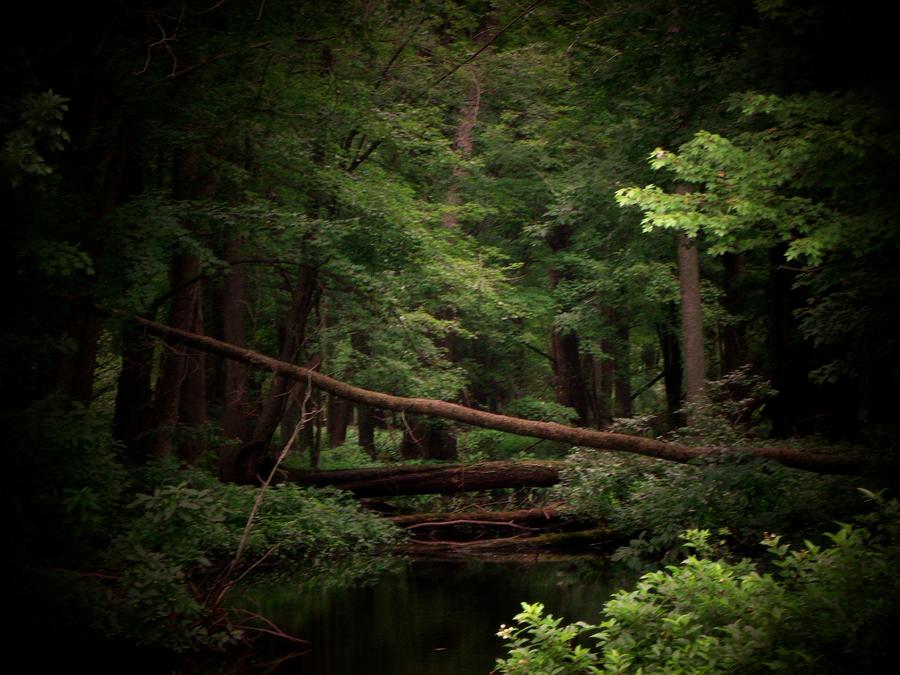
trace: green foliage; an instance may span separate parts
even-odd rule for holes
[[[50,155],[63,151],[70,138],[69,134],[63,127],[61,123],[68,108],[69,98],[57,94],[51,89],[38,93],[30,93],[23,96],[19,103],[19,125],[6,135],[3,148],[0,152],[0,161],[12,186],[17,187],[29,176],[47,176],[53,172],[53,166],[47,161]]]
[[[630,538],[629,544],[617,550],[615,557],[638,569],[658,557],[674,558],[683,553],[679,534],[687,529],[728,530],[728,541],[743,547],[749,546],[770,531],[813,532],[823,527],[836,515],[846,514],[858,507],[858,497],[849,480],[837,477],[812,476],[736,452],[724,452],[695,463],[685,465],[622,454],[581,450],[572,452],[562,473],[562,482],[553,491],[577,513],[603,520],[616,531]]]
[[[706,382],[705,398],[701,401],[687,404],[681,411],[690,422],[690,426],[679,428],[666,436],[672,440],[689,445],[709,447],[738,448],[752,444],[757,444],[767,438],[770,431],[765,407],[777,394],[767,379],[751,371],[750,366],[744,366],[716,380]]]
[[[583,622],[561,625],[561,619],[544,614],[544,606],[540,603],[522,603],[522,611],[514,617],[518,627],[501,626],[497,635],[504,639],[508,654],[507,658],[498,660],[496,672],[507,675],[571,675],[603,672],[596,667],[597,655],[588,649],[573,643],[575,639],[587,633],[595,627]]]
[[[523,605],[525,611],[516,617],[518,628],[502,628],[499,635],[505,639],[509,657],[498,660],[498,673],[632,673],[879,672],[898,656],[891,628],[899,617],[900,587],[895,573],[900,560],[900,503],[866,493],[878,503],[878,510],[827,535],[830,544],[824,548],[807,541],[802,549],[793,551],[776,536],[763,540],[773,555],[777,573],[763,573],[757,564],[746,559],[735,562],[713,557],[709,530],[686,531],[684,543],[698,552],[678,564],[643,576],[633,591],[620,591],[605,604],[602,619],[596,627],[580,623],[560,627],[560,620],[543,614],[541,605]],[[591,633],[596,647],[587,649],[573,640]]]
[[[19,581],[12,604],[22,603],[25,625],[56,623],[58,630],[73,631],[88,638],[126,638],[136,644],[152,645],[176,651],[221,647],[242,638],[242,631],[209,600],[220,590],[222,568],[233,558],[258,490],[251,487],[220,483],[214,476],[200,469],[182,470],[174,460],[155,461],[130,475],[118,456],[118,447],[110,440],[108,421],[90,411],[49,398],[20,415],[3,417],[13,438],[11,474],[22,477],[3,494],[11,513],[17,514],[10,556]],[[398,530],[387,521],[363,512],[351,495],[332,489],[308,489],[281,484],[267,490],[241,562],[233,572],[239,574],[262,560],[261,571],[277,561],[282,569],[326,568],[337,558],[370,556],[396,541]]]

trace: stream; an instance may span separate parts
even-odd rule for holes
[[[243,672],[301,673],[308,675],[487,675],[504,652],[502,641],[495,635],[501,624],[511,624],[523,601],[544,603],[546,611],[569,622],[579,620],[597,622],[602,605],[612,593],[633,583],[635,576],[621,571],[601,557],[531,555],[498,559],[415,559],[404,561],[366,581],[337,586],[314,583],[293,584],[283,581],[254,588],[243,596],[240,604],[269,618],[287,632],[309,641],[304,653],[297,653],[301,646],[266,640],[259,643]]]

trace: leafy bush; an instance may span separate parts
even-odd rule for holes
[[[774,535],[763,540],[773,556],[776,574],[762,573],[755,562],[714,559],[709,530],[694,530],[684,533],[685,545],[697,551],[679,564],[643,576],[634,591],[620,591],[605,604],[601,624],[594,626],[581,623],[561,627],[559,619],[544,615],[540,605],[524,605],[515,628],[500,628],[509,654],[497,662],[497,674],[668,673],[705,673],[808,672],[827,673],[880,672],[900,656],[892,630],[900,616],[900,580],[895,572],[900,564],[900,503],[867,493],[879,505],[876,511],[827,535],[831,545],[823,548],[807,541],[801,550],[792,551]],[[593,639],[595,647],[589,650],[575,640]]]
[[[676,557],[682,553],[680,533],[688,529],[729,529],[733,543],[742,546],[754,545],[767,531],[788,531],[802,535],[820,531],[835,517],[842,517],[857,510],[861,505],[859,495],[848,478],[828,476],[814,476],[738,452],[723,452],[689,464],[680,464],[616,453],[576,450],[567,458],[560,485],[555,488],[555,495],[563,500],[578,514],[603,520],[614,530],[632,540],[614,555],[638,568],[645,559],[663,556]]]
[[[218,599],[229,580],[221,572],[234,556],[259,490],[251,487],[225,484],[201,469],[181,469],[175,460],[159,460],[130,473],[125,467],[109,434],[109,423],[90,411],[51,398],[23,413],[5,416],[12,439],[12,477],[4,496],[10,512],[15,514],[11,556],[15,584],[11,604],[20,610],[22,631],[51,631],[85,637],[126,638],[129,642],[180,651],[204,647],[220,647],[242,637],[219,608]],[[370,555],[395,540],[399,531],[387,521],[366,513],[350,495],[333,489],[320,490],[284,485],[268,489],[255,517],[248,545],[232,577],[247,571],[263,559],[281,566],[323,566],[339,557]]]

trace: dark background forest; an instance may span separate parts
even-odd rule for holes
[[[558,459],[565,450],[548,442],[460,425],[444,418],[384,409],[172,337],[161,340],[135,317],[242,347],[374,392],[453,403],[488,413],[710,448],[780,447],[894,467],[898,448],[900,180],[895,31],[881,4],[794,0],[422,1],[211,1],[202,2],[101,2],[19,7],[6,23],[0,113],[2,183],[2,413],[9,444],[3,491],[13,525],[13,583],[32,588],[35,570],[66,569],[83,577],[118,565],[112,595],[121,599],[128,569],[151,569],[120,520],[126,505],[154,490],[147,473],[178,464],[236,484],[264,478],[287,443],[293,469],[391,465],[405,461]],[[211,486],[189,483],[171,496],[180,504],[204,502]],[[145,618],[131,614],[106,633],[129,636]],[[13,607],[51,602],[26,589]],[[192,552],[168,562],[182,571],[202,555]],[[96,557],[111,545],[118,562]]]

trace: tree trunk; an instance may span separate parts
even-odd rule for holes
[[[153,455],[157,457],[167,457],[172,455],[174,447],[173,433],[178,422],[182,390],[188,371],[188,363],[194,350],[185,346],[164,349],[154,400],[156,435],[153,445]],[[173,261],[171,280],[172,287],[178,289],[173,296],[168,323],[174,327],[191,331],[196,325],[197,306],[200,301],[200,287],[196,280],[200,276],[201,262],[197,256],[189,254],[178,254]]]
[[[348,401],[332,395],[328,397],[327,406],[327,430],[329,443],[329,447],[334,448],[342,445],[345,441],[352,408],[352,404]]]
[[[719,453],[721,448],[690,447],[668,442],[621,434],[571,427],[555,423],[523,419],[477,410],[453,403],[431,399],[401,397],[365,389],[339,381],[315,371],[288,363],[205,336],[194,334],[142,318],[134,319],[151,334],[158,335],[173,345],[189,345],[220,356],[237,360],[264,371],[273,372],[296,381],[307,382],[317,388],[355,402],[386,410],[437,417],[470,425],[579,446],[627,452],[678,462],[685,462]],[[754,456],[779,462],[787,466],[823,473],[857,473],[872,465],[873,459],[865,457],[815,453],[786,448],[741,448]]]
[[[617,417],[632,417],[632,399],[630,357],[630,327],[623,316],[616,314],[616,331],[617,353],[614,385],[615,391],[615,408]]]
[[[376,453],[374,433],[375,428],[372,410],[369,406],[357,403],[356,412],[358,435],[358,444],[371,459],[376,459]]]
[[[185,351],[184,378],[179,398],[179,422],[186,433],[186,439],[178,447],[179,456],[188,464],[192,464],[201,458],[206,449],[204,430],[206,422],[206,382],[205,353],[197,349],[189,349]],[[192,332],[200,334],[204,333],[203,311],[201,294],[202,286],[197,282],[193,308]]]
[[[412,416],[406,416],[406,426],[400,448],[401,457],[408,459],[454,460],[458,458],[456,439],[450,428],[433,420],[419,420]]]
[[[601,429],[606,427],[611,423],[614,416],[613,411],[613,385],[615,378],[615,362],[612,356],[612,346],[609,340],[603,339],[599,345],[604,355],[599,366],[598,408],[600,417],[597,426]]]
[[[279,356],[279,360],[287,362],[295,362],[304,343],[308,318],[314,306],[317,293],[317,272],[315,268],[305,264],[300,267],[298,279],[291,306]],[[253,441],[261,443],[267,447],[278,426],[284,411],[286,395],[290,384],[288,379],[281,375],[275,374],[270,385],[252,436]]]
[[[701,404],[705,396],[705,360],[699,272],[699,258],[695,239],[680,234],[678,251],[682,325],[686,400],[688,404]]]
[[[334,471],[310,471],[284,470],[284,480],[302,485],[319,487],[330,486],[351,491],[358,497],[379,497],[418,494],[445,494],[515,487],[549,487],[559,482],[560,462],[521,461],[517,462],[489,462],[465,465],[381,467]]]
[[[224,408],[222,420],[224,436],[245,442],[250,439],[250,423],[247,413],[247,378],[245,365],[231,360],[224,360]],[[244,320],[246,274],[242,265],[232,265],[222,284],[220,300],[223,338],[225,342],[242,346],[246,345],[246,332]],[[224,253],[225,260],[232,263],[238,258],[241,247],[241,239],[226,242]]]
[[[550,352],[554,360],[554,386],[556,402],[572,408],[576,413],[574,421],[583,426],[588,425],[588,404],[586,392],[586,385],[581,369],[581,361],[577,335],[571,331],[561,332],[554,330],[551,336]]]
[[[122,363],[118,379],[113,425],[113,434],[115,439],[124,445],[128,457],[137,463],[144,463],[150,455],[148,434],[153,423],[153,405],[151,384],[154,348],[154,342],[138,326],[125,331],[123,336]]]

